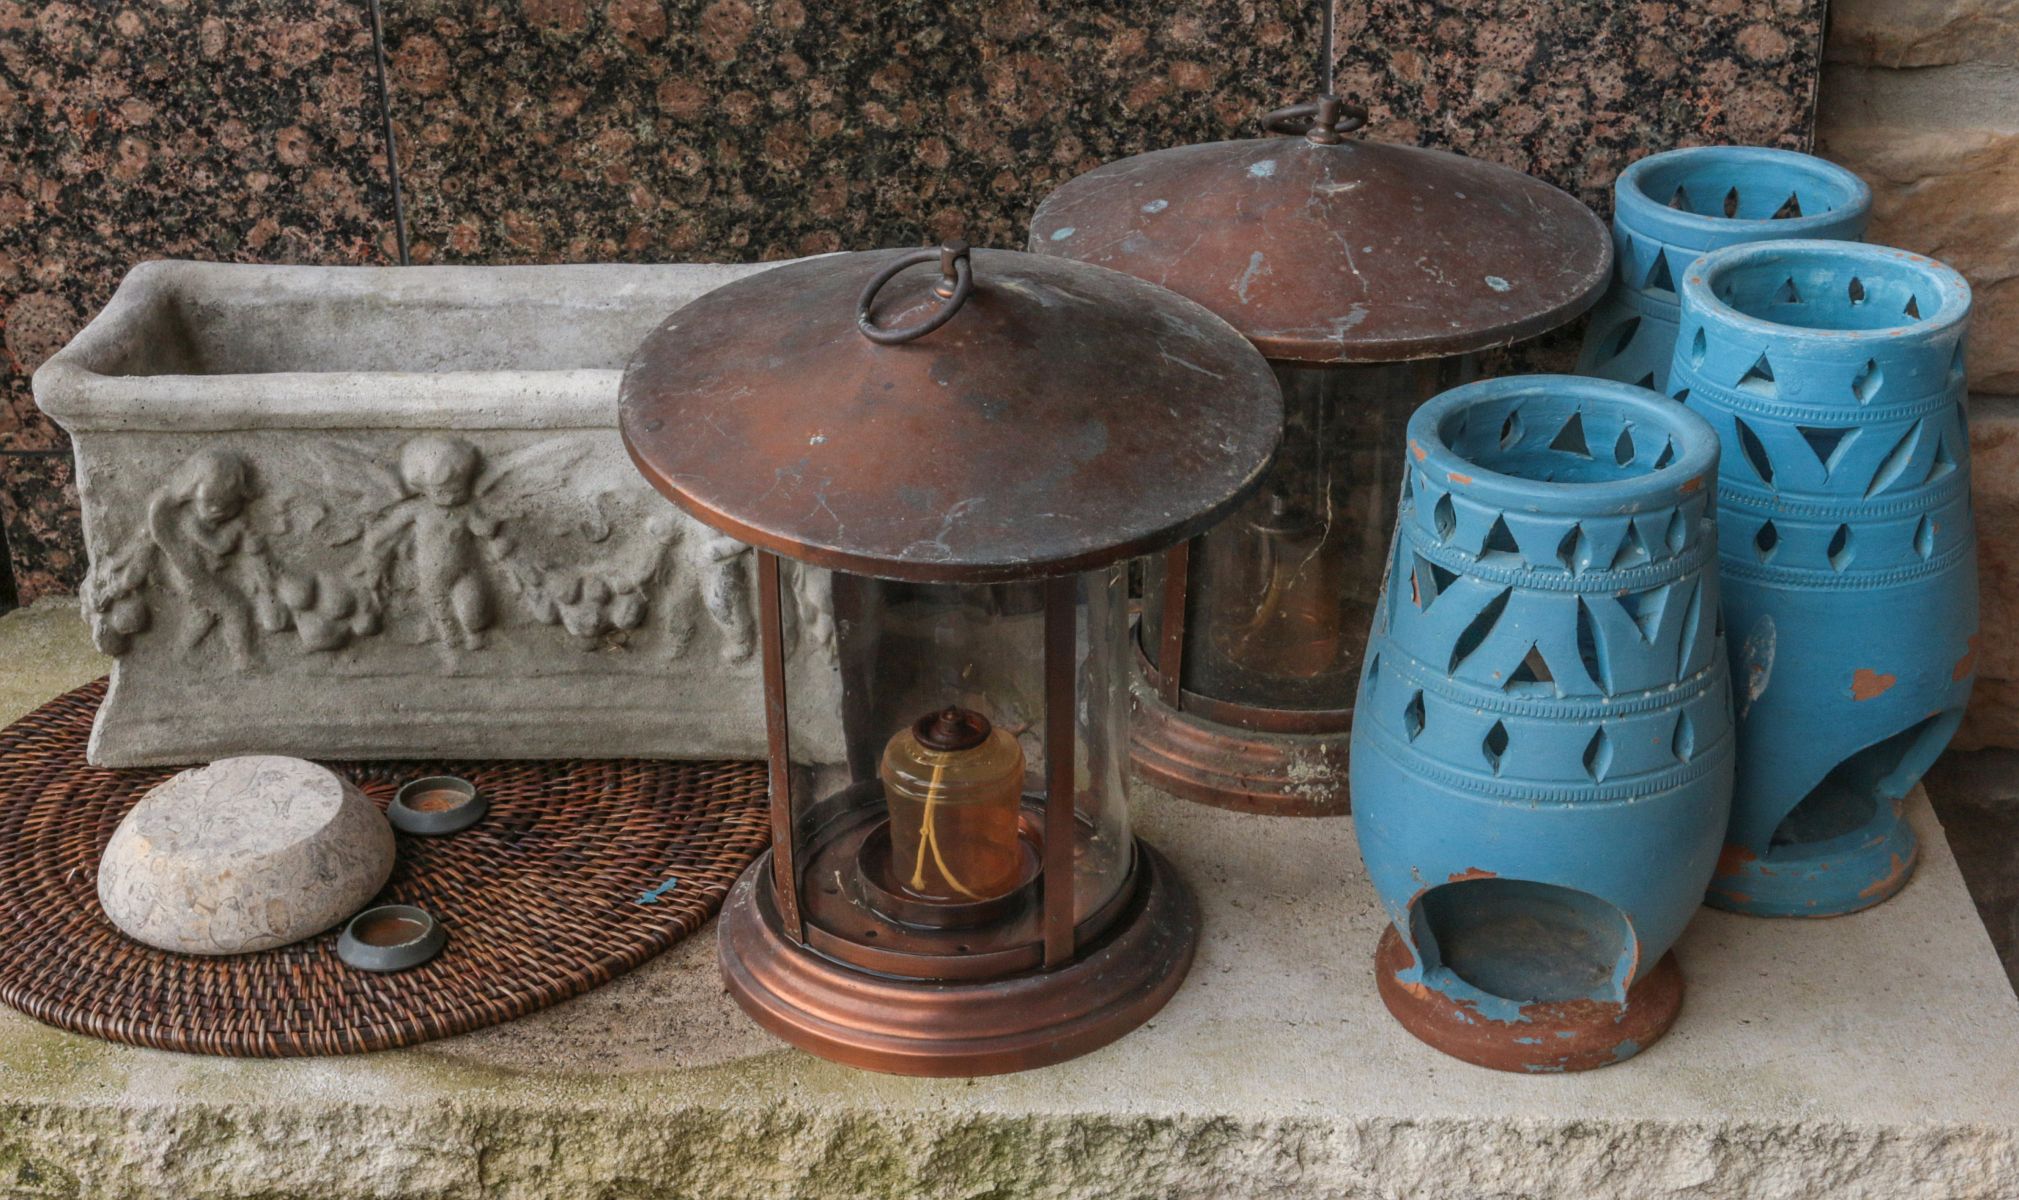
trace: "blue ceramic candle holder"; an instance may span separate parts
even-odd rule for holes
[[[1716,427],[1726,454],[1719,496],[1722,576],[1736,694],[1739,762],[1731,833],[1709,903],[1758,915],[1834,915],[1876,904],[1905,886],[1918,850],[1900,805],[1959,725],[1974,676],[1978,607],[1963,355],[1971,292],[1953,269],[1904,251],[1825,240],[1729,247],[1700,259],[1682,283],[1683,331],[1671,374],[1672,393]]]
[[[1577,365],[1579,373],[1665,390],[1679,322],[1677,283],[1700,254],[1730,245],[1781,239],[1859,239],[1870,219],[1871,189],[1852,172],[1803,153],[1758,147],[1712,146],[1676,150],[1640,159],[1621,173],[1614,185],[1615,276],[1611,287],[1593,314]]]
[[[1445,392],[1414,413],[1393,555],[1358,694],[1350,763],[1356,834],[1368,871],[1393,923],[1376,954],[1379,985],[1390,1011],[1413,1033],[1438,1048],[1481,1065],[1529,1071],[1583,1069],[1626,1059],[1666,1031],[1680,1002],[1682,982],[1670,948],[1701,901],[1724,838],[1734,769],[1729,684],[1721,639],[1713,495],[1720,454],[1715,432],[1692,412],[1639,387],[1567,375],[1491,379]]]

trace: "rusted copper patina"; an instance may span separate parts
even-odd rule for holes
[[[619,428],[640,472],[696,518],[756,545],[775,845],[739,882],[724,909],[717,946],[728,988],[751,1016],[783,1039],[839,1062],[910,1075],[970,1075],[1045,1066],[1102,1045],[1148,1019],[1178,987],[1197,943],[1197,908],[1171,867],[1120,825],[1123,689],[1093,682],[1126,675],[1123,560],[1177,544],[1239,505],[1265,474],[1281,432],[1280,396],[1269,366],[1241,336],[1204,308],[1128,276],[1086,265],[952,244],[936,250],[839,255],[793,264],[730,284],[684,308],[646,340],[625,376]],[[991,670],[1012,672],[1011,715],[1042,713],[1018,726],[1032,766],[1015,837],[1022,862],[1006,892],[922,895],[892,863],[892,814],[874,764],[886,739],[904,727],[936,754],[976,749],[990,736]],[[788,600],[780,556],[833,569],[846,761],[813,763],[795,749],[785,656]],[[1009,668],[980,652],[950,688],[934,673],[976,651],[938,634],[1007,639]],[[954,624],[922,637],[903,625],[916,605],[945,604]],[[1106,711],[1116,732],[1099,747],[1087,739]]]
[[[1402,424],[1418,402],[1474,376],[1470,354],[1525,339],[1569,321],[1596,301],[1611,274],[1612,246],[1602,222],[1573,197],[1518,171],[1445,153],[1357,139],[1365,111],[1331,96],[1266,115],[1264,127],[1283,136],[1170,148],[1105,165],[1064,184],[1038,208],[1029,242],[1033,251],[1119,269],[1179,292],[1227,319],[1271,359],[1285,395],[1285,445],[1264,484],[1227,520],[1151,567],[1145,593],[1135,747],[1137,769],[1156,785],[1187,798],[1253,812],[1328,816],[1349,811],[1345,766],[1355,687],[1395,514]]]
[[[1164,548],[1217,521],[1257,484],[1282,433],[1280,393],[1265,362],[1208,311],[1128,276],[1011,251],[974,249],[957,261],[971,263],[971,295],[962,302],[938,294],[937,252],[879,251],[804,260],[737,281],[688,304],[646,339],[623,378],[620,426],[633,460],[647,479],[696,518],[752,544],[823,567],[900,580],[975,583],[1064,574]],[[871,340],[862,327],[905,330],[941,318],[944,324],[899,345]],[[907,259],[868,301],[866,286]]]

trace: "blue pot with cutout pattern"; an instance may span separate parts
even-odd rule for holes
[[[1859,240],[1870,220],[1871,189],[1851,171],[1806,154],[1760,147],[1712,146],[1681,149],[1645,157],[1624,170],[1614,183],[1615,274],[1612,285],[1592,315],[1578,361],[1578,373],[1639,384],[1665,393],[1680,317],[1676,283],[1695,259],[1708,251],[1732,245],[1782,239]]]
[[[1963,277],[1934,260],[1894,249],[1826,240],[1736,246],[1704,256],[1682,281],[1683,331],[1671,372],[1671,392],[1716,428],[1725,453],[1718,511],[1724,600],[1735,688],[1739,763],[1731,830],[1709,903],[1766,916],[1833,916],[1879,903],[1905,886],[1916,860],[1917,840],[1902,811],[1905,798],[1958,728],[1974,677],[1978,631],[1977,577],[1969,476],[1964,347],[1971,297]]]
[[[1720,637],[1714,500],[1720,448],[1714,431],[1692,412],[1640,387],[1566,375],[1490,379],[1445,392],[1418,409],[1409,425],[1408,462],[1392,557],[1358,692],[1350,761],[1356,837],[1370,876],[1391,920],[1376,956],[1383,1001],[1409,1031],[1441,1050],[1482,1065],[1525,1072],[1582,1069],[1624,1060],[1662,1034],[1676,1013],[1683,984],[1671,948],[1700,902],[1718,857],[1729,810],[1734,756],[1727,661]]]

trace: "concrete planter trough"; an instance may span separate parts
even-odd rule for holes
[[[34,376],[36,402],[72,434],[91,566],[81,597],[96,642],[117,661],[92,741],[92,762],[109,766],[177,763],[255,751],[317,757],[763,756],[752,554],[674,510],[631,469],[614,426],[620,371],[633,348],[671,312],[713,287],[765,266],[631,266],[332,268],[152,262],[132,271],[102,313]],[[836,676],[824,571],[789,576],[788,632],[796,695],[833,696]],[[837,743],[833,705],[794,715],[795,742]]]

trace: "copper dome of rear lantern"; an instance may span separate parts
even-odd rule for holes
[[[1523,340],[1564,323],[1596,303],[1612,268],[1612,245],[1602,222],[1581,202],[1547,183],[1507,167],[1434,150],[1347,137],[1365,121],[1364,112],[1330,98],[1269,115],[1272,129],[1308,124],[1305,134],[1179,146],[1110,163],[1068,181],[1044,200],[1034,216],[1029,244],[1032,251],[1122,270],[1196,300],[1240,330],[1271,360],[1305,363],[1391,362],[1476,352]]]

